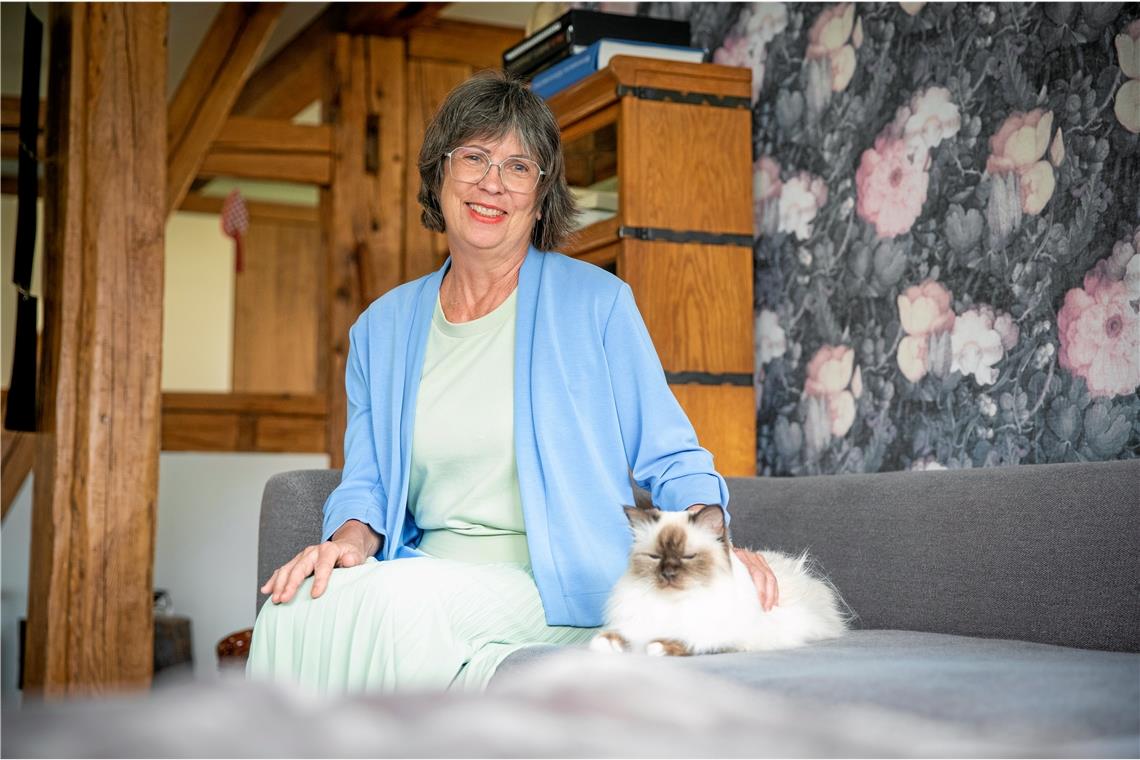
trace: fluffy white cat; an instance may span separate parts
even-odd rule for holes
[[[634,537],[628,570],[616,584],[607,605],[605,629],[590,642],[596,651],[643,652],[653,655],[682,655],[734,651],[754,651],[796,647],[812,641],[840,636],[847,628],[848,615],[836,589],[827,581],[811,573],[806,552],[797,557],[774,551],[760,552],[775,574],[779,590],[779,605],[764,613],[749,571],[733,553],[721,506],[709,505],[697,512],[664,512],[657,509],[626,508]]]

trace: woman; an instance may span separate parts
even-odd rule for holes
[[[584,643],[601,623],[604,602],[627,560],[630,538],[622,505],[632,503],[630,477],[651,491],[655,504],[671,511],[727,501],[729,493],[672,394],[628,286],[599,268],[552,253],[568,235],[575,210],[565,179],[558,126],[550,111],[523,83],[487,73],[463,83],[449,95],[426,132],[419,160],[424,225],[446,234],[451,256],[440,271],[398,287],[371,304],[351,329],[346,378],[348,408],[343,479],[324,505],[323,543],[308,547],[274,573],[261,590],[272,595],[255,625],[249,665],[250,676],[297,680],[318,690],[483,687],[505,656],[528,643]],[[743,552],[766,608],[777,602],[774,577],[758,555]]]

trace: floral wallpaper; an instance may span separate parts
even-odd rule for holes
[[[1140,452],[1140,26],[1137,5],[981,3],[756,4],[640,3],[637,13],[691,20],[695,44],[709,47],[715,62],[753,69],[753,105],[758,473],[772,475],[954,468],[1136,457]]]

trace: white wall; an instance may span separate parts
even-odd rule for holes
[[[168,452],[161,454],[154,585],[170,593],[175,613],[191,618],[195,676],[206,680],[217,676],[216,644],[222,637],[253,625],[257,582],[256,552],[260,501],[264,484],[272,474],[289,470],[327,468],[328,456],[321,454],[227,454]],[[18,620],[26,615],[30,536],[32,478],[27,479],[0,531],[0,573],[0,690],[5,704],[16,699]]]
[[[6,706],[17,696],[16,687],[18,673],[18,620],[26,616],[30,537],[32,477],[28,477],[16,497],[0,531],[0,699]]]

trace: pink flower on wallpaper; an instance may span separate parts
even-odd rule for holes
[[[897,299],[900,321],[904,330],[910,335],[917,337],[948,330],[954,325],[955,315],[951,307],[951,293],[937,281],[927,279],[919,285],[908,287]]]
[[[906,143],[901,139],[880,136],[873,147],[863,152],[856,176],[857,213],[860,217],[874,226],[878,238],[892,238],[909,231],[920,214],[927,195],[929,175],[918,160],[911,160]]]
[[[846,389],[852,377],[854,368],[854,351],[851,347],[823,345],[816,353],[807,366],[807,376],[804,392],[810,396],[827,396],[838,393]]]
[[[1123,281],[1096,280],[1094,293],[1078,287],[1067,292],[1057,319],[1060,347],[1058,360],[1061,367],[1086,380],[1090,395],[1098,398],[1130,394],[1140,385],[1140,317],[1129,302],[1127,290]]]
[[[929,369],[929,336],[909,336],[902,337],[897,350],[897,363],[905,378],[912,383],[917,383],[926,375]]]
[[[805,171],[801,172],[783,184],[779,202],[779,231],[794,234],[799,241],[806,240],[812,236],[812,224],[819,210],[826,202],[828,195],[827,186],[821,178],[812,175]]]

